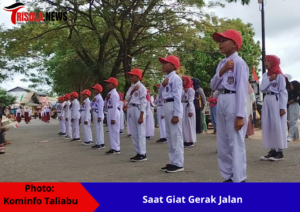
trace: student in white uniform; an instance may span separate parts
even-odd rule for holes
[[[130,81],[132,82],[132,85],[127,92],[125,98],[128,103],[129,107],[127,113],[129,116],[128,123],[130,124],[132,141],[136,154],[137,155],[129,159],[134,162],[145,161],[147,160],[146,149],[145,124],[146,126],[146,106],[147,98],[146,100],[147,90],[144,85],[140,82],[142,79],[142,70],[136,68],[127,73],[130,77]]]
[[[159,95],[161,95],[164,100],[164,105],[163,103],[164,111],[164,115],[166,130],[166,137],[168,142],[169,150],[169,156],[170,162],[171,163],[160,169],[163,171],[172,173],[173,172],[178,172],[184,170],[184,151],[183,142],[182,125],[183,107],[181,102],[182,88],[182,79],[176,74],[176,70],[180,67],[180,63],[179,59],[176,56],[170,55],[166,58],[159,58],[159,61],[163,64],[162,67],[163,72],[167,73],[167,75],[159,89]]]
[[[80,105],[78,99],[77,101],[78,95],[78,93],[77,92],[74,92],[70,93],[71,100],[72,102],[70,106],[71,114],[71,123],[73,138],[71,141],[80,141],[79,121],[80,117]]]
[[[91,91],[90,91],[87,89],[86,89],[80,93],[83,97],[83,101],[80,108],[81,116],[82,127],[84,139],[83,145],[92,145],[93,143],[93,141],[91,129],[91,105],[89,97],[91,96]]]
[[[31,113],[29,108],[27,107],[25,107],[24,112],[24,119],[27,125],[30,121],[30,117]]]
[[[239,32],[232,30],[227,30],[223,33],[213,33],[213,39],[220,44],[219,45],[220,52],[226,56],[218,65],[215,76],[212,79],[210,84],[212,90],[219,90],[220,92],[218,99],[217,114],[217,124],[218,128],[217,133],[217,148],[219,169],[224,180],[224,182],[245,182],[246,178],[246,160],[245,137],[247,128],[248,120],[246,108],[248,89],[249,68],[243,59],[238,55],[237,51],[241,49],[242,43],[242,38]]]
[[[299,97],[300,85],[298,81],[292,81],[290,84],[290,89],[288,93],[288,120],[289,130],[287,142],[293,142],[294,139],[297,140],[299,139],[299,127],[298,122],[300,109],[299,106]]]
[[[64,98],[65,102],[64,108],[63,109],[65,114],[65,118],[66,134],[65,139],[71,139],[73,138],[72,134],[71,119],[71,115],[70,104],[71,104],[69,100],[70,100],[70,94],[65,94]]]
[[[160,134],[160,139],[155,142],[159,143],[163,143],[167,142],[166,135],[165,121],[164,117],[163,102],[162,96],[158,94],[154,102],[157,106],[157,118]],[[161,84],[158,84],[157,87],[159,89]]]
[[[151,139],[149,138],[154,137],[154,130],[155,128],[154,123],[154,119],[152,109],[152,101],[150,95],[149,96],[150,92],[147,88],[147,92],[146,99],[147,99],[146,106],[146,116],[145,133],[146,139]]]
[[[94,124],[95,136],[95,140],[96,144],[91,148],[95,149],[103,149],[105,148],[104,137],[103,123],[104,117],[103,108],[104,110],[104,102],[101,94],[103,90],[102,86],[99,84],[97,84],[93,86],[90,88],[94,89],[94,98],[91,102],[91,106],[93,115]]]
[[[46,122],[49,123],[50,123],[51,110],[49,106],[46,106],[45,112],[46,114]]]
[[[263,74],[262,82],[260,86],[261,91],[266,94],[263,104],[262,111],[262,138],[264,147],[270,150],[268,154],[259,158],[262,160],[269,160],[278,161],[284,159],[283,153],[283,149],[287,149],[287,132],[286,134],[287,126],[287,113],[286,115],[287,108],[288,94],[286,88],[286,79],[282,72],[280,68],[280,60],[277,56],[273,55],[267,55],[265,58],[265,66],[268,71],[267,73]]]
[[[186,148],[193,147],[195,142],[197,141],[196,134],[196,118],[194,102],[195,95],[195,91],[193,88],[193,82],[189,76],[183,76],[182,78],[183,82],[182,99],[181,99],[183,106],[183,116],[182,127],[183,135],[184,147]]]
[[[127,107],[126,116],[127,132],[127,137],[131,137],[131,132],[129,118],[129,112],[128,112],[130,109],[129,110],[130,106],[130,105],[128,101],[126,101],[126,105],[125,106]]]
[[[108,112],[107,113],[107,121],[109,132],[110,146],[110,150],[106,152],[107,155],[114,154],[120,154],[120,111],[118,110],[119,102],[120,98],[118,92],[117,93],[116,88],[118,85],[118,80],[115,78],[111,77],[107,80],[103,80],[107,83],[107,88],[109,92],[106,99],[106,103]]]
[[[16,111],[16,119],[19,124],[21,121],[22,112],[20,107],[18,107]]]
[[[119,104],[119,108],[118,106],[120,113],[120,134],[123,134],[124,126],[124,113],[123,109],[124,105],[123,98],[124,94],[119,92],[120,99]]]
[[[59,101],[57,105],[57,115],[59,120],[60,126],[60,131],[59,135],[61,136],[65,136],[66,134],[65,116],[65,113],[63,109],[65,105],[64,101],[64,97],[59,97],[58,100]]]

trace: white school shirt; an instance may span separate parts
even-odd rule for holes
[[[116,121],[116,114],[118,113],[118,109],[120,98],[120,97],[115,88],[113,89],[107,94],[111,96],[110,97],[107,101],[106,99],[107,110],[108,108],[108,113],[110,117],[110,119]]]
[[[282,109],[286,110],[287,106],[288,98],[288,94],[286,88],[286,83],[285,76],[281,74],[278,74],[275,80],[274,80],[270,82],[269,79],[271,77],[266,74],[268,73],[264,73],[262,79],[262,81],[260,87],[261,92],[265,93],[270,92],[276,93],[278,97],[279,105],[280,109]]]
[[[69,100],[64,102],[66,103],[65,104],[63,108],[65,116],[65,118],[68,118],[68,120],[71,116],[70,104],[71,104]]]
[[[239,117],[247,118],[245,113],[246,103],[247,105],[248,88],[249,68],[243,59],[239,56],[237,52],[236,52],[230,56],[229,57],[222,60],[219,64],[217,68],[215,76],[211,79],[210,85],[212,90],[220,90],[225,89],[236,92],[236,116]],[[221,78],[219,75],[221,69],[226,63],[226,62],[230,60],[234,60],[234,66],[233,71],[228,71],[224,73]]]
[[[104,116],[103,112],[104,108],[104,102],[102,97],[101,94],[97,94],[91,102],[90,105],[91,103],[91,107],[97,114],[98,112],[98,118],[101,118],[103,121]]]
[[[72,102],[72,106],[70,107],[71,113],[71,119],[80,119],[80,110],[79,112],[80,108],[80,105],[77,99],[74,99]]]
[[[81,121],[90,121],[91,119],[91,114],[90,112],[91,108],[90,103],[91,105],[89,98],[86,98],[82,103],[80,106],[81,117],[85,119]]]
[[[178,116],[183,114],[183,109],[181,101],[182,89],[182,79],[177,75],[175,71],[173,71],[169,73],[164,79],[169,78],[168,84],[165,87],[161,84],[159,91],[159,95],[165,100],[166,99],[174,99],[173,106],[174,113],[173,116]]]
[[[131,104],[135,104],[140,105],[140,110],[143,112],[145,112],[146,105],[147,101],[146,97],[147,93],[147,90],[145,86],[139,81],[138,82],[132,85],[129,89],[126,94],[125,99],[128,103],[129,105]],[[130,95],[132,90],[133,90],[136,85],[140,86],[139,87],[139,89],[132,94],[134,95]]]
[[[188,112],[191,113],[195,113],[194,101],[195,95],[195,90],[193,88],[189,88],[187,92],[185,92],[184,88],[182,91],[182,103],[188,103],[187,108],[188,106]]]

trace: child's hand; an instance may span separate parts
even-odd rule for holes
[[[234,65],[234,61],[232,60],[228,60],[230,61],[227,61],[223,67],[222,67],[219,75],[220,77],[226,72],[230,70],[233,70]]]
[[[244,119],[241,117],[236,117],[235,122],[235,128],[238,132],[244,125]]]
[[[191,117],[193,116],[193,113],[188,113],[188,116]]]
[[[269,81],[272,81],[276,79],[277,78],[277,74],[272,74],[270,78],[269,77]]]
[[[138,120],[138,123],[141,124],[143,123],[143,116],[140,116]]]
[[[162,84],[164,87],[168,85],[169,79],[170,78],[166,78],[163,82]]]
[[[177,124],[179,121],[179,117],[177,116],[173,116],[171,122],[173,124]]]
[[[111,124],[113,125],[117,122],[115,120],[111,120]]]
[[[284,109],[280,109],[280,116],[282,116],[286,113]]]

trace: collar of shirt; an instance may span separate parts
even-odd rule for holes
[[[116,92],[116,88],[112,89],[111,92],[110,90],[108,94],[110,94],[114,92],[115,90]]]
[[[235,52],[235,53],[231,55],[227,58],[225,58],[225,61],[232,60],[238,57],[238,52]]]
[[[171,72],[165,77],[168,78],[169,78],[175,74],[176,74],[176,71],[175,70]]]

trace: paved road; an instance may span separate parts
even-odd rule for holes
[[[106,149],[98,150],[94,150],[90,147],[81,145],[81,142],[70,142],[57,136],[59,129],[58,120],[52,120],[49,124],[33,119],[31,123],[27,125],[23,122],[16,128],[11,127],[6,138],[12,143],[6,147],[6,154],[0,156],[0,181],[10,182],[14,182],[18,181],[23,182],[221,182],[222,180],[218,170],[216,147],[216,136],[209,134],[199,134],[195,148],[185,149],[185,171],[178,173],[164,173],[160,171],[161,167],[168,163],[168,149],[167,144],[158,144],[154,141],[158,139],[158,129],[155,129],[156,136],[151,140],[147,141],[147,151],[148,161],[137,163],[129,162],[129,158],[135,155],[131,139],[126,137],[126,133],[121,136],[121,155],[105,155],[104,152],[108,150],[109,142],[107,132],[105,136]],[[248,182],[295,182],[300,180],[300,142],[295,142],[289,145],[289,149],[284,152],[287,160],[279,162],[263,162],[258,160],[261,155],[265,155],[266,151],[262,146],[260,135],[246,140],[248,167],[247,171],[248,177]],[[41,143],[36,142],[47,140],[49,142]]]

